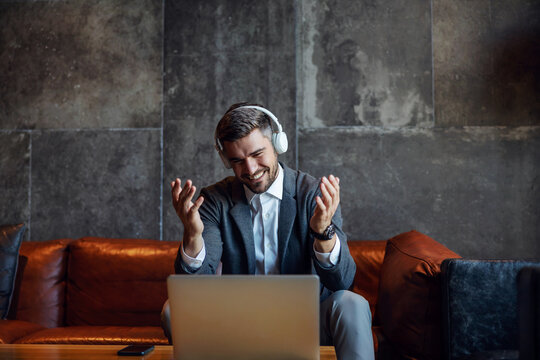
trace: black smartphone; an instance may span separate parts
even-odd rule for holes
[[[118,351],[117,354],[120,356],[138,356],[147,354],[153,350],[154,349],[154,345],[130,345]]]

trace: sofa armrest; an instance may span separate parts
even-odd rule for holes
[[[401,356],[407,358],[430,359],[438,359],[442,356],[440,311],[441,307],[440,280],[440,265],[445,258],[458,258],[460,256],[428,236],[416,231],[412,231],[398,235],[388,241],[381,271],[377,312],[384,334],[396,348]]]
[[[25,321],[15,320],[0,320],[0,344],[8,344],[12,343],[18,339],[41,330],[46,329],[41,325]]]
[[[493,351],[507,352],[513,350],[517,353],[518,345],[517,295],[517,277],[519,270],[527,266],[534,266],[533,262],[514,260],[488,260],[450,259],[444,261],[442,265],[443,323],[443,338],[444,358],[449,360],[471,356],[478,356],[482,353],[489,353],[494,356]]]
[[[540,266],[536,267],[526,267],[520,270],[518,274],[518,301],[519,347],[520,357],[524,359],[540,359]]]

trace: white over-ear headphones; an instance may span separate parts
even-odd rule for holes
[[[241,106],[234,109],[232,111],[243,108],[251,108],[262,112],[269,116],[271,120],[272,136],[272,144],[275,150],[279,155],[286,152],[288,148],[288,142],[287,137],[285,132],[283,132],[282,127],[277,118],[274,114],[265,108],[259,106],[249,105]],[[224,152],[223,146],[217,137],[217,130],[215,133],[215,146],[226,168],[231,168],[231,165]]]

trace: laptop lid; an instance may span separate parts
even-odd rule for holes
[[[175,359],[319,359],[319,278],[314,275],[255,276],[245,275],[170,275],[167,280],[171,317],[171,328]]]

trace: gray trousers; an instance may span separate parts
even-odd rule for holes
[[[320,304],[320,344],[324,346],[327,345],[333,345],[336,350],[337,359],[342,360],[351,360],[355,359],[370,360],[374,360],[374,349],[371,325],[371,314],[368,301],[361,296],[355,293],[345,290],[341,290],[334,293]],[[170,310],[168,301],[164,304],[161,316],[161,322],[165,334],[171,344]]]

